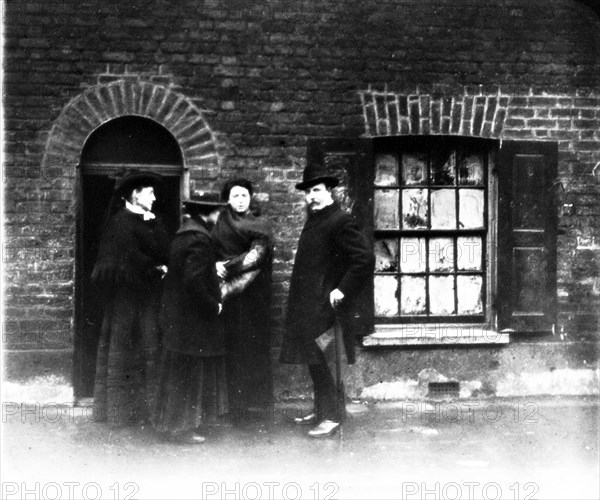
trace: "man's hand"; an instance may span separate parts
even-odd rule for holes
[[[330,302],[331,304],[334,309],[341,303],[344,297],[344,295],[340,290],[336,288],[330,294]]]
[[[225,267],[225,265],[227,261],[218,261],[220,262],[216,262],[216,268],[217,276],[221,279],[226,279],[227,275],[227,271]]]
[[[218,312],[218,316],[222,311],[223,307],[222,303],[218,303],[218,307],[219,311]]]
[[[166,265],[161,265],[159,266],[155,266],[155,269],[160,272],[161,276],[161,280],[166,274],[168,269]]]

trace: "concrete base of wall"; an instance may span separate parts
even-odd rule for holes
[[[62,350],[10,351],[4,351],[3,367],[2,401],[6,404],[15,403],[21,404],[44,405],[67,404],[73,402],[73,392],[71,380],[73,352],[72,348]]]
[[[53,376],[60,377],[70,381],[72,376],[73,356],[73,349],[56,349],[54,350],[5,350],[3,362],[3,376],[4,380],[14,382],[26,382],[37,377]]]
[[[356,365],[344,366],[346,390],[350,398],[382,400],[427,399],[429,382],[460,382],[459,397],[502,397],[551,394],[577,395],[598,394],[598,344],[594,342],[537,342],[490,346],[430,346],[387,349],[383,348],[358,350]],[[305,367],[282,365],[275,363],[275,398],[280,399],[286,397],[305,397],[311,394],[311,382]]]
[[[347,395],[353,399],[385,401],[383,400],[430,399],[429,384],[433,382],[454,382],[459,388],[456,398],[513,397],[533,395],[586,395],[599,393],[598,343],[591,342],[545,342],[517,343],[495,346],[427,346],[419,347],[358,349],[356,365],[343,365]],[[4,351],[4,379],[7,384],[25,385],[71,386],[72,349],[39,351]],[[278,363],[278,349],[274,349],[274,396],[276,401],[312,399],[312,384],[306,367],[301,365],[283,365]],[[44,390],[40,388],[36,397],[41,398]],[[63,386],[59,391],[64,398],[65,391]]]

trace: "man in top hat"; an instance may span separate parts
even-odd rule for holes
[[[168,272],[165,278],[160,318],[164,349],[157,402],[152,421],[156,429],[170,439],[193,444],[204,442],[204,437],[198,434],[198,427],[206,422],[207,418],[215,420],[227,412],[227,384],[225,372],[225,335],[218,316],[222,308],[222,298],[216,268],[216,250],[210,232],[217,220],[220,209],[226,205],[216,193],[198,193],[183,203],[187,217],[175,236],[170,248]]]
[[[346,356],[349,363],[354,363],[354,341],[352,318],[352,301],[374,272],[374,255],[366,239],[357,226],[352,216],[341,209],[332,197],[332,190],[339,182],[337,178],[329,174],[323,166],[315,164],[306,167],[303,174],[303,181],[297,184],[296,188],[304,191],[308,214],[308,218],[300,236],[290,284],[285,332],[280,358],[281,363],[308,364],[314,388],[314,412],[305,417],[295,419],[298,424],[317,424],[308,434],[312,437],[322,437],[331,435],[338,429],[342,416],[342,410],[337,405],[336,385],[324,354],[315,340],[333,325],[336,314],[342,325]]]
[[[160,341],[158,326],[158,312],[161,284],[166,268],[168,256],[169,238],[164,226],[151,210],[155,199],[154,189],[161,181],[160,176],[151,172],[131,170],[117,180],[107,223],[102,235],[97,258],[92,274],[92,282],[99,287],[104,297],[104,311],[97,356],[93,414],[96,421],[109,421],[113,424],[142,423],[148,420],[156,391],[158,360]]]

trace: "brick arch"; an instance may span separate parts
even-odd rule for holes
[[[180,145],[185,169],[189,171],[191,178],[200,177],[199,171],[217,168],[220,163],[215,135],[201,112],[190,98],[167,87],[146,82],[122,80],[94,86],[72,99],[63,109],[51,129],[47,141],[42,168],[58,167],[71,170],[73,176],[86,140],[99,126],[115,118],[134,115],[152,119],[166,128]]]
[[[406,94],[391,92],[387,90],[380,91],[369,89],[359,93],[362,105],[365,128],[364,137],[406,135],[454,135],[491,138],[501,138],[509,107],[510,97],[499,93],[487,95],[482,94],[443,96],[417,92],[413,94]]]
[[[75,297],[76,228],[78,197],[74,195],[77,190],[77,169],[85,142],[98,127],[115,118],[134,115],[152,119],[166,128],[177,141],[182,153],[184,171],[183,182],[184,195],[196,182],[203,183],[215,177],[219,171],[220,162],[215,135],[199,110],[189,98],[167,87],[141,81],[127,81],[123,79],[109,83],[93,86],[73,98],[63,109],[49,131],[41,167],[41,179],[48,181],[40,186],[40,190],[49,190],[49,197],[59,183],[62,201],[65,205],[61,220],[61,227],[57,226],[45,243],[50,248],[68,249],[66,259],[56,262],[72,301]]]

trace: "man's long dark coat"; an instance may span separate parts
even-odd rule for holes
[[[315,339],[334,324],[334,311],[330,304],[329,297],[331,291],[337,288],[344,294],[343,304],[337,308],[344,334],[344,345],[348,362],[355,363],[354,342],[353,300],[362,287],[366,286],[374,270],[374,256],[366,238],[359,229],[351,215],[345,212],[335,203],[309,215],[300,237],[291,279],[285,333],[280,358],[281,363],[315,364],[319,362],[317,345]]]
[[[201,220],[187,219],[177,233],[171,245],[169,257],[168,272],[165,279],[162,303],[160,314],[160,325],[164,335],[163,344],[165,349],[189,355],[200,356],[216,356],[225,354],[225,341],[222,326],[217,319],[221,294],[215,266],[216,258],[215,248],[206,225]]]

